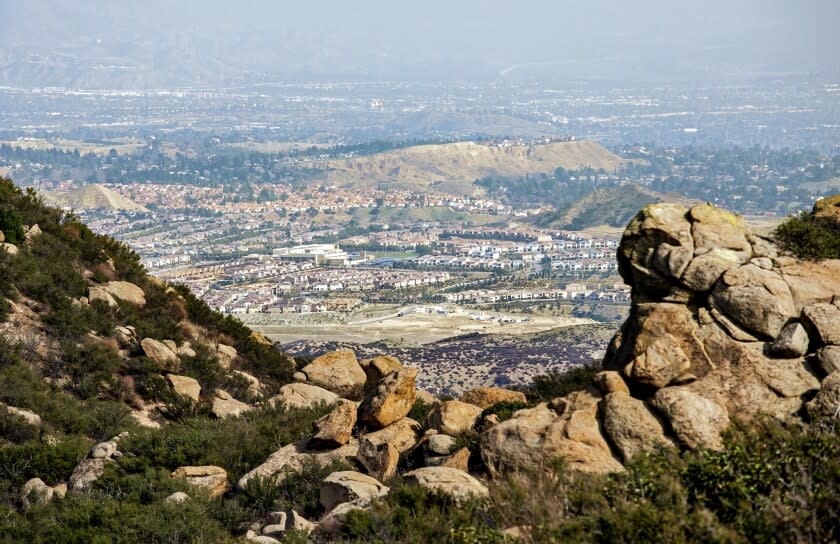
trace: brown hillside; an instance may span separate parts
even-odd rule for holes
[[[353,159],[326,161],[313,166],[331,170],[325,176],[328,181],[341,185],[372,185],[385,182],[413,188],[434,187],[441,191],[457,194],[471,194],[478,190],[472,183],[477,179],[491,175],[509,176],[516,177],[531,173],[552,173],[556,168],[577,169],[588,167],[610,171],[626,166],[627,162],[596,143],[587,140],[540,145],[505,148],[493,147],[470,142],[416,146]]]
[[[90,184],[66,193],[50,193],[46,195],[47,200],[60,206],[67,206],[77,210],[84,209],[101,209],[114,210],[145,211],[144,207],[112,190],[99,184]]]

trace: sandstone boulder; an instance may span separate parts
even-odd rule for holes
[[[788,284],[776,272],[765,270],[752,264],[747,264],[740,267],[731,269],[725,272],[712,293],[712,304],[734,321],[749,331],[771,340],[776,338],[789,320],[798,316]]]
[[[659,292],[671,291],[674,283],[671,278],[680,278],[693,257],[694,244],[691,234],[691,223],[687,217],[687,208],[677,204],[656,204],[645,207],[631,221],[625,230],[618,253],[619,271],[627,283]]]
[[[623,470],[622,465],[612,456],[609,446],[601,433],[597,417],[599,398],[588,392],[579,391],[552,402],[560,413],[553,411],[544,402],[533,408],[516,411],[509,420],[500,422],[481,434],[479,442],[481,455],[491,474],[495,475],[507,469],[515,470],[530,467],[540,467],[557,458],[562,456],[570,469],[585,472],[603,473]]]
[[[804,327],[799,322],[790,322],[784,327],[779,335],[769,348],[770,354],[776,357],[787,358],[797,358],[806,354],[809,346],[809,339],[808,334]]]
[[[139,345],[135,329],[131,326],[118,326],[114,328],[115,338],[121,348],[132,351],[136,350]]]
[[[338,400],[338,395],[320,387],[302,383],[291,383],[281,387],[277,395],[268,400],[269,404],[274,405],[278,403],[288,409],[307,408],[311,408],[316,406],[320,403],[331,404]]]
[[[3,242],[5,243],[0,243],[0,251],[4,251],[6,253],[10,255],[18,255],[19,251],[18,247],[13,244]]]
[[[694,257],[683,274],[681,279],[683,284],[693,291],[698,292],[706,292],[711,290],[722,275],[728,270],[746,262],[748,255],[734,251],[730,249],[714,248],[705,253]]]
[[[223,390],[217,389],[214,394],[211,412],[217,419],[224,419],[232,417],[238,417],[253,409],[249,405],[234,398],[230,394]]]
[[[359,400],[363,399],[364,387],[367,376],[357,361],[355,354],[350,350],[341,350],[321,355],[301,370],[307,377],[308,382],[317,385],[335,393],[342,397],[354,400]]]
[[[383,482],[388,480],[396,474],[399,458],[399,452],[394,445],[386,442],[378,445],[367,439],[362,439],[359,444],[357,459],[370,475],[374,478]]]
[[[390,443],[401,453],[408,451],[415,447],[418,443],[422,435],[421,425],[416,421],[410,418],[405,417],[380,430],[366,434],[364,437],[376,445],[380,445],[384,443]]]
[[[404,475],[406,482],[410,485],[418,485],[434,492],[441,492],[449,495],[456,499],[466,499],[470,497],[484,498],[489,496],[489,490],[480,482],[466,472],[456,469],[444,467],[425,467],[408,472]]]
[[[225,369],[229,369],[233,360],[239,355],[235,347],[220,343],[216,345],[216,353],[220,366]]]
[[[423,390],[418,389],[416,392],[416,400],[421,401],[428,406],[432,406],[437,404],[440,402],[435,396],[428,392]]]
[[[4,407],[8,412],[23,419],[28,424],[36,427],[41,425],[42,421],[41,417],[37,414],[29,410],[7,405],[0,403],[0,408]]]
[[[674,444],[666,437],[664,428],[659,420],[642,401],[623,393],[613,393],[606,396],[603,402],[603,426],[605,431],[625,462],[638,453],[651,450],[657,447],[669,447]]]
[[[198,402],[200,397],[201,387],[198,381],[190,377],[171,374],[167,374],[166,379],[173,391],[177,394],[188,398],[195,402]]]
[[[427,422],[429,427],[435,429],[444,434],[453,435],[457,435],[472,430],[475,424],[477,419],[483,410],[477,406],[463,402],[462,401],[444,401],[437,405],[429,412]]]
[[[389,489],[374,478],[355,471],[339,471],[331,474],[325,479],[320,489],[320,503],[328,513],[339,504],[354,501],[358,499],[364,499],[368,501],[387,494]]]
[[[51,501],[55,493],[54,489],[48,486],[39,478],[32,478],[22,486],[20,496],[25,510],[34,504],[44,505]]]
[[[104,474],[106,463],[111,460],[104,458],[89,458],[81,461],[75,468],[68,481],[68,490],[73,493],[83,493],[97,480]]]
[[[138,286],[132,283],[124,281],[109,281],[104,287],[107,293],[116,298],[140,307],[144,307],[146,303],[145,294],[143,290]]]
[[[595,375],[593,380],[600,393],[605,396],[611,393],[622,393],[629,394],[629,390],[626,383],[619,373],[615,371],[602,371]]]
[[[206,490],[210,498],[215,498],[224,495],[228,487],[227,480],[227,472],[221,467],[209,465],[211,466],[182,466],[172,472],[171,477],[173,478],[186,480],[190,485]]]
[[[827,346],[818,350],[815,357],[816,363],[825,374],[828,375],[840,370],[840,346]]]
[[[343,446],[333,450],[314,450],[308,447],[308,439],[304,439],[297,442],[283,447],[274,453],[263,463],[242,476],[238,482],[238,487],[243,490],[247,490],[248,482],[255,477],[266,478],[273,478],[277,481],[281,481],[290,473],[301,470],[307,460],[323,465],[326,465],[334,461],[342,461],[351,462],[355,459],[358,452],[358,441],[353,439]]]
[[[433,457],[426,457],[426,466],[433,466],[451,468],[468,472],[469,467],[470,451],[468,448],[464,447],[449,455]]]
[[[836,420],[840,420],[840,371],[835,371],[827,376],[823,381],[821,389],[816,395],[806,406],[808,415],[812,420],[823,417]]]
[[[830,303],[816,303],[805,307],[802,311],[802,320],[806,328],[817,341],[821,345],[831,345],[840,346],[840,308]],[[838,278],[838,284],[840,284],[840,278]]]
[[[396,357],[386,355],[382,355],[373,358],[361,361],[360,364],[367,377],[368,384],[377,384],[383,378],[392,372],[402,369],[403,366]]]
[[[653,400],[653,404],[668,420],[673,431],[682,443],[690,449],[698,448],[719,450],[723,448],[721,433],[728,428],[730,420],[725,409],[716,403],[684,388],[676,387],[669,387],[658,390]]]
[[[235,377],[243,379],[249,383],[248,390],[249,394],[255,397],[261,396],[263,391],[263,386],[261,382],[254,376],[250,374],[243,371],[237,370],[233,370],[231,374]]]
[[[401,368],[391,372],[379,381],[376,387],[365,399],[359,407],[359,419],[377,428],[383,428],[404,417],[409,413],[415,401],[415,381],[417,374],[417,368]]]
[[[782,267],[781,272],[785,281],[789,286],[793,297],[796,310],[800,311],[805,307],[814,303],[831,302],[833,296],[840,294],[840,286],[837,281],[840,276],[840,260],[834,259],[817,262],[804,261],[792,263]]]
[[[692,223],[691,230],[692,239],[696,248],[706,248],[711,249],[720,248],[739,252],[749,257],[752,252],[747,236],[747,228],[743,218],[733,213],[708,203],[693,206],[689,212],[689,217]]]
[[[347,443],[352,438],[352,431],[357,419],[357,411],[355,403],[345,400],[341,400],[334,410],[313,423],[314,436],[309,440],[309,447],[317,449],[334,449]]]
[[[190,500],[189,495],[184,492],[175,492],[165,498],[164,501],[168,503],[179,504]]]
[[[177,372],[180,367],[180,360],[176,354],[167,346],[164,343],[151,338],[144,338],[140,343],[142,349],[145,355],[159,364],[163,370],[170,372]]]
[[[453,437],[442,434],[435,434],[430,436],[429,436],[425,444],[427,451],[434,455],[449,455],[454,449],[458,441]]]
[[[475,405],[483,409],[490,407],[500,402],[519,402],[525,404],[527,400],[524,393],[496,387],[478,387],[470,390],[464,393],[461,398],[461,402]]]
[[[97,300],[104,302],[110,307],[114,308],[118,305],[113,296],[109,293],[104,285],[95,285],[88,288],[88,299],[91,303]]]

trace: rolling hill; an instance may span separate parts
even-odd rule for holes
[[[678,202],[689,206],[698,202],[681,195],[659,193],[632,183],[626,183],[612,187],[597,189],[574,203],[537,216],[534,221],[538,226],[579,230],[604,225],[615,227],[624,227],[639,210],[648,204],[662,202]]]
[[[147,211],[144,207],[112,190],[99,184],[90,184],[66,193],[51,192],[45,195],[48,201],[57,205],[78,210],[85,209],[98,209],[132,211]]]
[[[480,189],[472,184],[477,179],[492,175],[517,177],[535,173],[551,173],[559,167],[571,170],[588,167],[610,171],[622,168],[627,162],[598,144],[590,141],[567,142],[502,148],[469,142],[415,146],[381,153],[370,156],[312,163],[313,167],[327,170],[323,177],[316,177],[316,181],[327,181],[343,186],[367,186],[385,184],[414,189],[434,189],[442,192],[459,195],[478,193]]]

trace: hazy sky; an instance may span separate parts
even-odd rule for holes
[[[667,79],[774,72],[840,72],[840,0],[712,0],[685,2],[660,0],[498,1],[427,0],[422,2],[355,0],[303,1],[259,0],[107,0],[0,0],[0,79],[59,77],[69,70],[85,71],[84,64],[128,66],[138,74],[134,79],[227,78],[258,72],[279,77],[348,77],[417,78],[522,77]],[[31,54],[61,56],[46,64]]]

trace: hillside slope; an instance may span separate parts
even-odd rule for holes
[[[477,189],[472,183],[477,179],[492,175],[501,176],[520,177],[530,173],[551,173],[559,167],[572,170],[590,167],[596,170],[602,169],[611,172],[624,166],[626,161],[596,143],[588,141],[574,141],[541,145],[510,147],[506,148],[483,145],[471,142],[415,146],[358,158],[313,163],[313,167],[329,170],[324,179],[341,186],[389,184],[416,189],[432,188],[451,194],[473,194]]]
[[[632,183],[625,183],[617,186],[597,189],[574,203],[561,207],[557,210],[537,216],[534,220],[537,226],[578,230],[604,225],[619,227],[626,225],[639,209],[649,204],[663,202],[676,202],[691,205],[697,202],[680,195],[659,193]]]
[[[115,191],[99,184],[89,184],[65,193],[50,192],[44,197],[52,204],[63,207],[68,207],[75,210],[98,209],[115,211],[119,210],[126,211],[145,211],[145,208],[130,199],[124,197]]]

